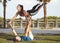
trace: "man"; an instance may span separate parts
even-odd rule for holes
[[[21,37],[17,36],[12,39],[15,41],[30,41],[34,39],[33,35],[30,29],[27,29],[26,31],[27,33],[25,34],[28,36],[19,36]],[[29,32],[27,32],[27,31],[28,31]]]

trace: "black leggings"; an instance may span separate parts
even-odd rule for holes
[[[42,3],[41,5],[39,4],[35,5],[31,10],[27,10],[27,13],[28,11],[31,16],[32,16],[37,14],[39,9],[46,3]]]

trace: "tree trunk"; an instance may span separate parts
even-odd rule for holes
[[[46,29],[47,24],[46,15],[46,3],[43,7],[44,11],[44,28]],[[44,0],[44,4],[46,1],[47,0]]]
[[[6,28],[6,0],[4,0],[3,4],[4,12],[3,11],[4,15],[4,28]]]

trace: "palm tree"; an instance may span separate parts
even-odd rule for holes
[[[4,12],[3,10],[4,16],[4,28],[6,28],[6,4],[7,0],[4,0],[3,1],[3,6]],[[1,3],[2,1],[3,0],[0,0]],[[8,0],[9,1],[11,0]]]
[[[3,1],[1,0],[0,0],[1,3]]]
[[[47,24],[46,14],[47,16],[46,11],[46,4],[43,6],[44,12],[44,28],[46,28]],[[40,0],[38,1],[46,3],[51,1],[52,0]]]
[[[3,10],[4,8],[3,14],[4,12],[4,28],[7,28],[5,27],[6,23],[6,0],[3,0]],[[0,0],[1,3],[2,1],[2,0]]]
[[[47,22],[46,15],[46,3],[43,7],[44,11],[44,28],[46,29]],[[42,1],[45,3],[46,1],[47,0]]]
[[[46,11],[46,3],[43,7],[44,11],[44,27],[46,30],[47,23],[46,14],[47,16]],[[48,3],[52,0],[45,0],[42,2],[47,3],[48,1]]]

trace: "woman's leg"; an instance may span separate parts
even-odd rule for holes
[[[28,13],[29,11],[29,13],[36,9],[37,6],[41,4],[37,4],[34,6],[33,7],[31,10],[27,10]]]
[[[34,13],[40,9],[44,4],[44,2],[42,5],[36,6],[37,8],[33,10],[28,10],[27,12],[31,13],[29,14]]]
[[[37,11],[45,4],[47,3],[43,3],[40,5],[34,10],[32,11],[35,12]]]
[[[30,17],[26,17],[27,23],[25,30],[25,35],[27,38],[28,34],[29,30],[30,30],[31,24],[31,15]]]
[[[29,12],[31,16],[32,16],[36,15],[41,7],[45,4],[47,3],[44,3],[38,6],[37,7],[37,8]]]
[[[32,10],[36,9],[37,6],[41,4],[35,4],[37,5],[33,6]]]

